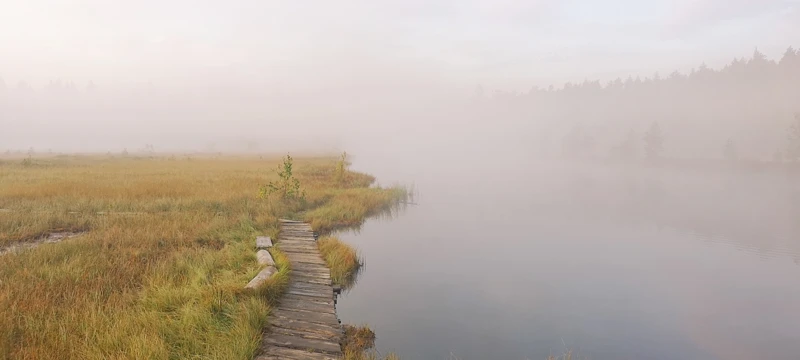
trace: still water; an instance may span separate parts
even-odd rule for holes
[[[355,168],[375,174],[385,185],[395,181],[415,184],[418,194],[416,201],[391,218],[370,219],[359,231],[340,234],[343,239],[357,246],[367,263],[354,288],[339,298],[338,313],[344,323],[369,324],[377,333],[377,349],[383,353],[395,351],[404,359],[539,359],[571,349],[589,359],[800,359],[800,194],[796,180],[776,175],[706,174],[644,169],[624,169],[601,166],[550,165],[511,160],[493,162],[491,167],[453,166],[445,168],[398,162],[379,156],[356,158]]]

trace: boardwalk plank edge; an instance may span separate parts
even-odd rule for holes
[[[312,228],[306,223],[294,220],[280,219],[281,228],[274,244],[276,248],[283,252],[289,262],[289,283],[277,306],[271,312],[269,321],[270,327],[262,337],[261,354],[255,358],[261,360],[274,359],[291,359],[322,360],[333,359],[342,355],[341,343],[344,331],[336,314],[336,294],[330,276],[330,270],[320,254]]]

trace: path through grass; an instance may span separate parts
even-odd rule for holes
[[[0,213],[0,246],[30,241],[54,231],[87,232],[78,238],[0,257],[0,358],[29,359],[250,359],[257,348],[271,302],[279,295],[288,271],[284,257],[276,256],[280,274],[258,292],[245,291],[243,287],[259,270],[255,257],[253,238],[259,234],[276,235],[279,217],[301,218],[314,224],[315,230],[322,231],[363,222],[365,217],[388,207],[404,195],[403,189],[369,188],[374,179],[370,175],[348,172],[344,179],[334,177],[335,158],[296,158],[296,174],[306,192],[306,201],[290,203],[256,198],[259,186],[275,178],[273,170],[280,160],[238,157],[211,158],[153,158],[82,156],[33,159],[25,163],[10,158],[0,163],[0,209],[11,210]]]

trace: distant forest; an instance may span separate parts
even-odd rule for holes
[[[800,110],[800,52],[790,47],[779,60],[772,60],[756,50],[750,58],[737,58],[721,69],[711,69],[703,64],[686,74],[675,71],[670,74],[622,78],[604,83],[597,81],[565,84],[562,88],[534,88],[526,93],[494,92],[491,97],[492,110],[531,124],[528,128],[533,146],[545,152],[561,152],[575,156],[595,156],[618,155],[622,152],[634,152],[644,156],[648,132],[657,124],[663,138],[663,152],[670,156],[692,158],[721,158],[735,154],[744,158],[768,160],[798,159],[798,151],[791,142],[793,128],[800,125],[795,117]],[[485,97],[478,89],[478,97]]]
[[[69,124],[71,129],[93,129],[93,134],[138,132],[141,145],[151,142],[150,131],[139,124],[164,124],[159,131],[172,126],[174,134],[182,134],[185,130],[242,119],[255,124],[294,124],[296,129],[316,128],[331,131],[341,128],[339,135],[370,127],[385,137],[399,136],[395,130],[400,122],[413,123],[405,135],[419,139],[417,128],[436,129],[438,135],[472,140],[461,142],[474,146],[485,138],[486,146],[514,145],[527,153],[585,158],[645,158],[649,156],[690,159],[715,159],[732,158],[771,161],[800,160],[800,81],[800,52],[790,47],[779,59],[769,59],[757,50],[748,58],[737,58],[718,70],[701,65],[686,73],[655,74],[643,77],[635,76],[606,82],[594,81],[567,83],[561,87],[535,88],[523,93],[498,91],[487,94],[480,88],[472,98],[459,97],[454,90],[450,100],[438,101],[407,89],[383,92],[348,91],[344,83],[342,91],[282,96],[278,84],[195,85],[179,90],[165,90],[146,83],[124,87],[56,80],[37,90],[27,83],[7,84],[0,77],[0,124],[7,135],[0,131],[0,148],[27,149],[29,145],[14,140],[42,134],[40,128]],[[403,96],[409,100],[393,107],[382,107],[383,99]],[[101,144],[117,152],[114,141]],[[336,128],[319,124],[339,124]]]

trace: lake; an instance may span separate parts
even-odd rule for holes
[[[379,352],[395,351],[404,359],[542,359],[571,349],[589,359],[800,359],[800,191],[797,180],[777,175],[708,174],[594,165],[572,165],[528,161],[522,157],[478,158],[453,154],[410,161],[411,156],[373,153],[355,158],[354,169],[374,173],[383,184],[413,183],[418,193],[415,202],[391,218],[370,219],[359,231],[339,234],[346,241],[358,247],[367,264],[356,285],[340,298],[337,311],[344,324],[369,324],[376,332]]]

